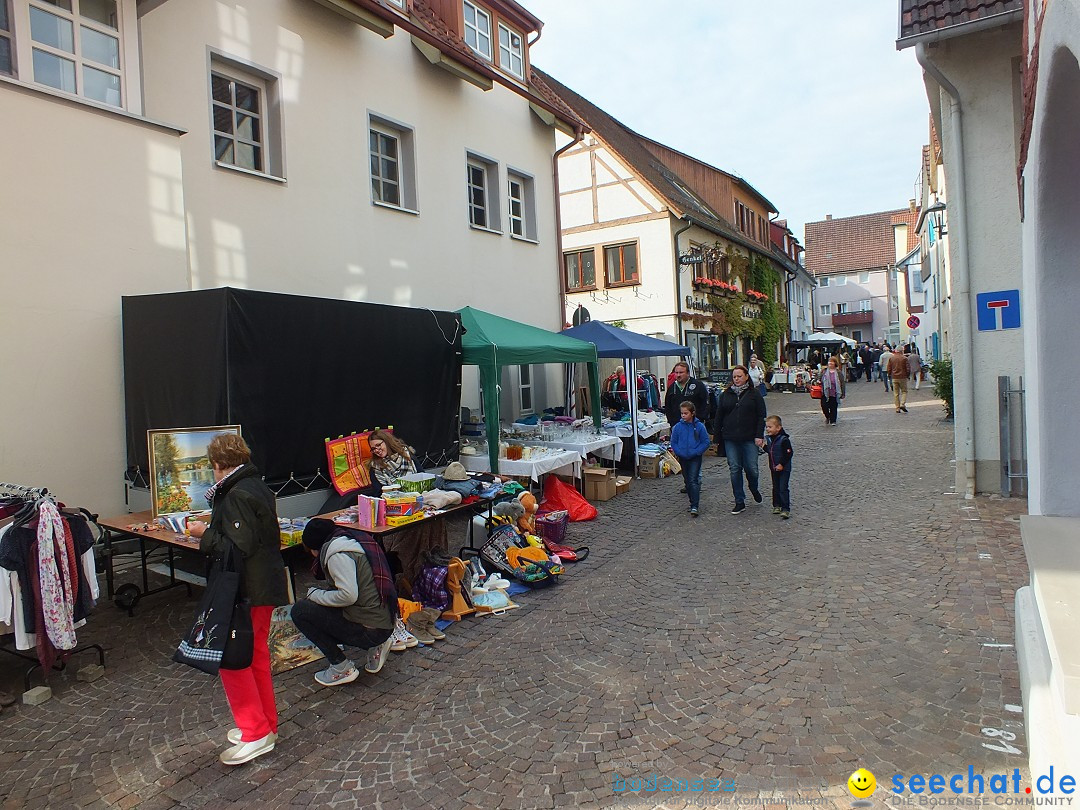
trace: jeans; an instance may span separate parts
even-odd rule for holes
[[[790,471],[790,467],[785,467],[785,469],[779,472],[771,469],[772,485],[772,505],[779,508],[783,511],[790,511],[790,494],[789,489]]]
[[[757,491],[759,487],[758,464],[758,449],[754,441],[739,442],[725,440],[724,444],[730,474],[732,489],[736,503],[745,503],[745,497],[742,476],[745,469],[747,483],[751,491]]]
[[[301,599],[293,605],[291,613],[293,621],[299,630],[323,653],[330,664],[339,664],[347,659],[339,645],[343,644],[367,650],[384,642],[391,635],[392,630],[371,628],[352,622],[345,618],[342,608],[332,608],[316,604],[306,599]]]
[[[885,369],[879,367],[878,373],[879,375],[879,380],[883,381],[885,390],[888,391],[890,390],[890,377],[888,373]]]
[[[703,457],[699,455],[691,458],[678,458],[682,468],[682,473],[691,508],[698,509],[701,484],[701,472]]]
[[[838,404],[838,398],[835,396],[828,397],[823,395],[821,399],[821,409],[827,421],[831,424],[835,424],[837,420]]]

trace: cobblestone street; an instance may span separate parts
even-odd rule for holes
[[[836,427],[826,428],[816,402],[803,394],[769,394],[768,412],[782,414],[795,449],[791,521],[771,515],[767,466],[761,462],[764,502],[734,516],[725,461],[706,456],[700,519],[690,518],[679,478],[634,481],[629,493],[601,505],[598,521],[570,526],[569,545],[590,545],[592,553],[554,588],[519,596],[521,609],[452,626],[445,641],[393,655],[381,673],[334,690],[315,685],[312,664],[275,678],[281,722],[276,751],[232,770],[217,761],[232,722],[219,681],[169,661],[196,604],[179,589],[145,598],[131,617],[102,601],[79,637],[107,648],[106,676],[92,683],[76,682],[72,668],[52,678],[53,699],[41,705],[7,707],[0,716],[0,807],[262,807],[425,808],[678,807],[721,802],[718,794],[631,792],[625,782],[639,776],[734,780],[732,796],[780,807],[797,795],[851,807],[846,777],[862,765],[878,777],[875,805],[884,808],[891,775],[1020,772],[1026,781],[1026,746],[1013,635],[1013,595],[1028,579],[1017,519],[1025,503],[985,497],[967,503],[953,494],[952,429],[927,387],[911,394],[910,413],[897,415],[879,383],[852,383]],[[21,693],[21,664],[4,657],[0,671],[4,687]],[[452,525],[452,546],[464,535],[464,526]]]

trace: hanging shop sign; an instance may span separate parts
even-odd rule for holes
[[[685,305],[687,310],[708,313],[717,313],[722,312],[722,306],[705,299],[696,298],[688,294],[685,299]]]
[[[762,316],[761,306],[754,304],[744,304],[742,307],[742,319],[747,320],[760,319]]]
[[[704,261],[704,256],[699,253],[682,254],[679,258],[679,265],[688,265],[699,264]]]

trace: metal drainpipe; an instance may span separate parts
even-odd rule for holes
[[[950,199],[950,235],[956,239],[956,261],[951,273],[953,305],[950,312],[954,319],[954,350],[959,357],[954,366],[954,385],[958,382],[962,383],[962,396],[956,397],[957,473],[963,475],[964,498],[974,498],[976,485],[975,455],[973,430],[975,417],[970,279],[966,219],[966,198],[962,108],[959,92],[931,60],[925,43],[917,43],[916,58],[923,70],[934,79],[950,98],[950,115],[954,121],[957,160],[954,177],[956,192]],[[957,368],[963,371],[958,381],[956,374]]]
[[[685,339],[683,328],[683,323],[681,319],[682,309],[681,301],[682,301],[680,284],[681,274],[681,267],[679,260],[678,237],[691,228],[693,222],[690,216],[687,215],[678,219],[686,219],[686,225],[673,233],[673,246],[675,267],[674,282],[676,305],[676,310],[675,314],[677,327],[677,336],[682,343]]]
[[[556,239],[555,246],[557,257],[556,266],[557,270],[560,307],[558,332],[566,322],[567,298],[565,281],[563,277],[561,226],[560,193],[558,163],[560,155],[583,140],[585,131],[577,126],[573,140],[553,153],[552,166]]]

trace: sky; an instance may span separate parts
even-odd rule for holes
[[[896,51],[899,0],[687,0],[669,3],[652,0],[522,0],[522,4],[544,22],[541,38],[530,50],[533,63],[633,130],[744,179],[775,206],[801,242],[805,222],[903,208],[915,197],[923,144],[928,143],[929,109],[914,48]]]

